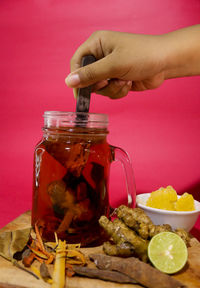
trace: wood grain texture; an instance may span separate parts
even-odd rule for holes
[[[51,286],[42,280],[38,280],[24,271],[22,271],[14,266],[8,261],[0,257],[0,288],[46,288]],[[200,242],[193,237],[190,242],[191,246],[188,250],[189,257],[188,262],[185,268],[179,273],[173,276],[173,277],[177,279],[186,285],[190,288],[200,288]],[[83,277],[73,277],[66,279],[66,287],[71,288],[86,288],[84,287],[91,288],[141,288],[142,286],[134,284],[121,284],[95,279],[91,279]],[[30,227],[31,219],[31,214],[29,210],[23,214],[10,223],[0,230],[0,233],[4,231],[8,231]],[[89,254],[96,253],[103,253],[101,245],[100,247],[86,248],[81,249],[85,255],[87,259]],[[93,263],[89,261],[88,267],[95,267],[94,263]]]
[[[8,284],[0,283],[0,288],[24,288],[24,287],[16,285],[12,285]]]

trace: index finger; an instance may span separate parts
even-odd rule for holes
[[[88,55],[92,55],[98,60],[104,57],[100,42],[100,38],[98,34],[98,32],[94,32],[84,43],[79,46],[72,57],[70,63],[70,68],[72,73],[74,71],[81,67],[81,61],[83,57]]]

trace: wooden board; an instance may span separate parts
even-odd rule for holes
[[[14,266],[8,261],[0,257],[0,288],[46,288],[51,286],[42,280],[37,280],[32,276],[25,272],[19,269]],[[179,280],[190,288],[200,288],[200,243],[197,239],[193,238],[191,240],[191,247],[188,248],[189,255],[188,262],[184,270],[179,273],[173,277]],[[125,284],[119,284],[111,282],[94,279],[85,278],[81,277],[73,277],[67,279],[66,283],[66,287],[71,288],[86,288],[84,287],[91,288],[132,288],[141,288],[141,285]],[[4,231],[9,231],[26,228],[30,227],[30,219],[31,215],[30,211],[23,214],[10,223],[0,230],[0,234]],[[102,247],[95,247],[93,248],[82,248],[82,251],[86,256],[92,253],[102,253]],[[95,265],[93,263],[89,263],[89,266]]]

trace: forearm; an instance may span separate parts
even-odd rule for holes
[[[165,70],[165,79],[169,79],[172,78],[189,76],[200,75],[200,25],[197,25],[185,28],[163,35],[164,42],[166,43],[165,48],[166,65]]]

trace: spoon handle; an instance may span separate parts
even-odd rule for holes
[[[92,91],[92,86],[87,86],[89,87],[79,88],[78,90],[78,94],[76,106],[76,112],[89,112],[90,101],[91,89]],[[84,56],[82,59],[81,67],[85,66],[89,64],[91,64],[96,61],[95,57],[92,55],[86,55],[88,56]]]

